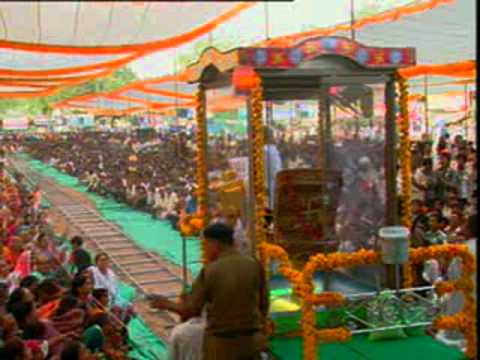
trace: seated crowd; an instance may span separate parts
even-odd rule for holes
[[[21,176],[7,172],[7,167],[3,159],[0,165],[0,359],[33,360],[50,359],[55,360],[126,359],[129,347],[126,326],[131,315],[131,307],[119,307],[118,283],[113,272],[109,267],[109,257],[103,253],[97,254],[93,263],[90,255],[82,246],[83,240],[78,236],[67,242],[57,238],[49,224],[47,216],[36,195]]]
[[[92,192],[111,197],[120,202],[124,202],[135,208],[150,212],[152,216],[170,220],[175,227],[182,210],[186,208],[194,209],[194,200],[192,195],[194,191],[194,150],[191,137],[185,133],[174,134],[169,136],[160,134],[137,131],[128,136],[123,133],[74,133],[55,136],[45,142],[30,143],[27,147],[27,151],[36,158],[52,165],[58,169],[78,178]]]

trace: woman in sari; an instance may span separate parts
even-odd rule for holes
[[[61,352],[63,348],[63,341],[70,337],[75,335],[71,333],[63,334],[59,333],[51,322],[47,320],[43,320],[38,317],[33,302],[17,302],[12,308],[12,313],[16,320],[19,327],[23,332],[23,338],[26,340],[32,340],[45,341],[48,346],[48,352],[49,356],[58,356]]]
[[[83,341],[89,350],[94,354],[98,354],[103,353],[109,360],[124,360],[128,359],[128,347],[120,342],[118,340],[118,331],[113,324],[111,317],[105,313],[100,313],[93,318],[89,326],[83,334]]]
[[[81,308],[89,305],[91,301],[91,296],[93,288],[93,284],[92,280],[88,275],[81,274],[74,277],[71,284],[71,295],[79,300]]]
[[[80,303],[79,300],[71,295],[66,295],[61,299],[58,307],[54,315],[51,319],[55,327],[61,334],[74,333],[80,335],[83,329],[83,326],[85,322],[85,311],[79,308]]]
[[[58,308],[60,304],[60,300],[65,290],[58,286],[54,280],[46,279],[40,283],[36,290],[37,302],[39,307],[37,310],[37,314],[40,319],[50,319],[54,315]]]

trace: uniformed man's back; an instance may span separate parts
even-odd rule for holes
[[[207,315],[208,331],[215,333],[256,330],[260,328],[261,317],[259,303],[260,276],[261,272],[259,263],[252,257],[241,255],[233,250],[224,254],[211,264],[206,267],[204,273],[205,278],[204,280],[207,302]]]

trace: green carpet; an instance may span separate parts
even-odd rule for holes
[[[465,360],[466,358],[459,350],[451,348],[435,340],[428,336],[419,336],[398,340],[388,340],[373,342],[369,341],[365,335],[356,335],[351,341],[344,343],[340,343],[322,344],[317,347],[317,359],[334,360],[400,360],[416,360],[420,359],[451,360]],[[303,359],[302,339],[298,338],[273,338],[271,342],[273,354],[280,360],[299,360]]]
[[[142,318],[138,316],[132,319],[131,319],[128,325],[129,338],[130,342],[133,346],[133,350],[129,354],[132,359],[143,360],[157,360],[166,359],[168,355],[168,351],[165,345],[150,329],[145,323]],[[120,297],[129,302],[132,302],[136,296],[136,290],[124,283],[120,283]]]

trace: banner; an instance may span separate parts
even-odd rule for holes
[[[29,122],[27,117],[23,117],[21,118],[4,118],[3,121],[3,130],[27,130],[28,128],[28,124]]]

